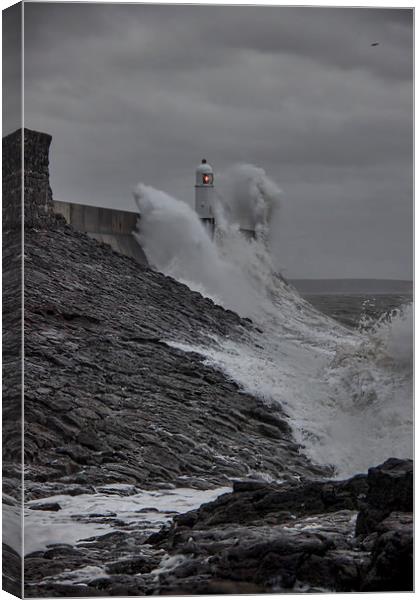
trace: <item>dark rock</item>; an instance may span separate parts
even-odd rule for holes
[[[248,492],[252,492],[258,490],[268,490],[269,486],[266,481],[262,480],[256,480],[249,479],[245,480],[233,480],[233,492],[235,493]]]
[[[79,444],[97,452],[103,449],[103,444],[94,431],[90,430],[82,430],[77,437],[77,441]]]
[[[159,560],[150,560],[150,557],[138,556],[140,557],[125,559],[107,564],[106,569],[108,573],[113,574],[128,574],[130,575],[140,573],[145,573],[149,572],[159,565]]]
[[[393,511],[413,512],[413,461],[390,458],[380,466],[369,469],[367,481],[368,489],[364,505],[358,516],[356,527],[356,534],[365,536],[377,530],[378,525]]]
[[[359,475],[344,481],[290,481],[282,483],[255,481],[236,482],[237,491],[226,494],[194,511],[176,516],[173,523],[148,538],[144,534],[131,529],[118,531],[85,540],[74,549],[60,545],[30,556],[27,565],[29,596],[38,590],[40,596],[57,594],[60,589],[59,579],[53,583],[44,577],[58,574],[61,568],[76,569],[87,564],[94,564],[105,568],[106,574],[87,580],[88,589],[100,590],[106,596],[118,594],[163,594],[269,591],[350,591],[410,590],[412,585],[412,515],[406,512],[393,512],[377,526],[377,531],[368,538],[355,537],[355,523],[360,500],[367,492],[367,476]]]
[[[378,531],[366,545],[354,535],[357,512],[368,491],[366,476],[362,474],[344,481],[310,481],[275,483],[256,481],[235,482],[234,492],[220,497],[215,501],[189,513],[175,517],[173,525],[150,537],[148,542],[175,556],[184,556],[185,560],[169,572],[160,574],[159,589],[169,593],[186,589],[187,585],[196,590],[207,589],[210,581],[232,581],[232,590],[236,582],[249,583],[265,590],[288,591],[299,587],[308,591],[312,590],[361,591],[412,589],[412,527],[409,513],[393,513],[378,526]],[[402,478],[402,490],[406,486]]]
[[[61,510],[61,508],[60,504],[56,502],[52,503],[33,504],[28,507],[32,510],[43,511],[52,511],[56,512],[60,510]]]
[[[276,483],[258,482],[252,481],[234,482],[234,493],[221,496],[212,503],[202,506],[199,510],[175,517],[175,523],[184,526],[193,526],[198,522],[202,528],[229,523],[245,523],[273,517],[288,515],[292,513],[296,515],[306,515],[343,510],[358,510],[360,501],[358,497],[366,491],[366,476],[358,475],[348,480],[335,482],[315,481],[308,481],[301,483],[292,482]]]
[[[2,585],[2,589],[15,596],[21,597],[22,591],[22,557],[6,543],[3,542],[2,547],[2,562],[3,568]]]
[[[390,517],[384,521],[378,526],[379,534],[373,547],[372,555],[361,586],[361,591],[410,591],[414,590],[413,571],[413,531],[412,514],[402,513],[391,513]]]

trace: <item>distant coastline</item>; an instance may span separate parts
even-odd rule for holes
[[[413,294],[413,281],[407,280],[367,279],[352,279],[291,279],[290,281],[300,293],[307,294],[370,294],[374,295],[379,294]]]

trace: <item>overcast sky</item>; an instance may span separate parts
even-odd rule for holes
[[[25,126],[52,134],[51,181],[55,199],[134,210],[131,189],[139,180],[164,190],[192,204],[195,165],[205,156],[219,172],[235,162],[248,162],[263,168],[284,190],[282,225],[278,232],[285,274],[290,277],[349,277],[412,278],[412,10],[381,9],[116,5],[25,3]]]

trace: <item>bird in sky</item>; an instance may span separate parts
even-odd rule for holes
[[[371,43],[371,45],[372,47],[380,45],[379,44],[379,42],[375,42]]]

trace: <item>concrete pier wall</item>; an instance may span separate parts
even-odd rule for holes
[[[57,214],[61,214],[72,227],[79,231],[87,233],[90,237],[107,244],[111,246],[113,250],[134,259],[140,264],[147,265],[147,259],[142,249],[133,236],[133,232],[136,228],[138,215],[132,212],[73,203],[57,201],[54,201],[54,210]]]

